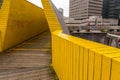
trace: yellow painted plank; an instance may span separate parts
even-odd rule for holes
[[[100,79],[105,80],[110,80],[111,76],[112,62],[112,58],[120,57],[120,53],[116,52],[114,52],[110,54],[103,54],[102,68],[102,78]]]
[[[88,64],[89,62],[88,67],[88,80],[93,80],[94,70],[94,66],[95,54],[93,51],[89,51],[89,60]]]
[[[84,50],[83,57],[84,55],[83,64],[83,80],[87,80],[88,78],[88,55],[89,57],[88,49],[84,48]]]
[[[69,43],[70,41],[70,45],[67,44],[65,46],[69,45],[68,46],[70,47],[70,56],[69,54],[70,59],[70,63],[65,65],[68,65],[65,67],[61,67],[64,68],[64,71],[61,71],[67,76],[68,72],[71,72],[70,73],[71,76],[70,79],[67,77],[64,79],[67,80],[65,79],[73,80],[94,80],[92,79],[97,80],[108,80],[111,76],[109,75],[111,71],[110,72],[111,59],[115,57],[119,57],[119,54],[120,50],[116,48],[111,47],[97,43],[86,40],[79,38],[78,38],[68,35],[61,33],[61,31],[56,31],[52,33],[57,36],[56,38],[58,38],[59,36],[59,38],[63,39],[63,44],[65,44],[64,42],[68,41]],[[68,50],[66,50],[67,48],[61,50],[64,50],[67,55],[69,51],[69,47]],[[67,66],[70,65],[72,66],[70,67],[71,71],[69,71],[68,71]],[[65,61],[69,62],[69,60],[67,60]],[[61,57],[64,56],[63,54]],[[61,66],[66,66],[64,65],[63,65]]]
[[[83,53],[84,49],[84,48],[80,46],[79,50],[80,48],[80,53],[79,66],[79,80],[83,80],[83,71],[84,67],[83,62],[84,58],[83,54],[84,56],[84,51]]]
[[[74,54],[73,52],[74,58],[74,71],[73,75],[75,76],[74,79],[75,80],[79,80],[78,77],[79,76],[78,73],[79,68],[78,70],[79,58],[79,46],[75,44],[74,47]]]
[[[95,62],[94,66],[95,64],[94,69],[94,80],[100,80],[101,78],[101,65],[102,63],[101,62],[102,60],[100,55],[99,54],[95,54]]]
[[[111,80],[120,80],[120,58],[114,58],[112,61],[112,67],[111,76]]]

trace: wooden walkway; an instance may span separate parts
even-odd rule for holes
[[[0,80],[54,80],[53,74],[51,74],[52,72],[50,67],[51,63],[51,40],[50,33],[48,32],[44,32],[46,33],[43,33],[27,41],[12,49],[7,51],[0,55]]]

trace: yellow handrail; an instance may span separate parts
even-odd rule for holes
[[[56,14],[55,16],[54,10],[53,10],[51,5],[50,4],[49,0],[42,0],[42,5],[43,3],[44,10],[48,24],[49,24],[49,28],[51,32],[53,32],[57,30],[62,30],[61,27],[61,26],[58,20]]]
[[[52,56],[52,64],[60,80],[95,80],[120,80],[119,74],[120,75],[119,71],[120,71],[118,68],[120,68],[120,50],[116,48],[111,47],[97,43],[86,40],[79,38],[74,37],[66,34],[61,33],[61,31],[56,31],[52,33]],[[117,76],[114,75],[117,74]],[[113,58],[113,62],[112,60]]]

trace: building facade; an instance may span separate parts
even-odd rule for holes
[[[109,12],[109,0],[103,0],[103,7],[102,11],[103,9],[102,14],[103,19],[104,18],[108,18],[108,12],[109,14],[108,10]]]
[[[69,14],[70,18],[81,19],[86,19],[90,17],[88,16],[102,16],[102,10],[103,0],[70,0],[70,16]]]
[[[119,20],[118,23],[119,26],[120,24],[120,0],[103,0],[103,15],[102,13],[104,19],[105,18],[114,18]]]
[[[103,18],[114,18],[119,19],[120,15],[120,0],[103,0]]]
[[[79,33],[80,29],[81,31],[83,27],[86,28],[86,27],[90,28],[91,27],[93,29],[104,29],[108,30],[109,29],[113,29],[118,28],[118,19],[104,19],[101,17],[95,17],[91,16],[93,17],[89,17],[89,19],[77,20],[73,18],[64,18],[64,20],[66,24],[66,26],[67,26],[69,31],[71,32],[72,31],[78,31]]]

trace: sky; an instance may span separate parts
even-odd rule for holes
[[[69,0],[52,0],[52,1],[55,5],[57,8],[63,8],[64,10],[64,16],[68,17],[69,15]],[[41,0],[27,0],[29,1],[40,7],[42,7]]]

